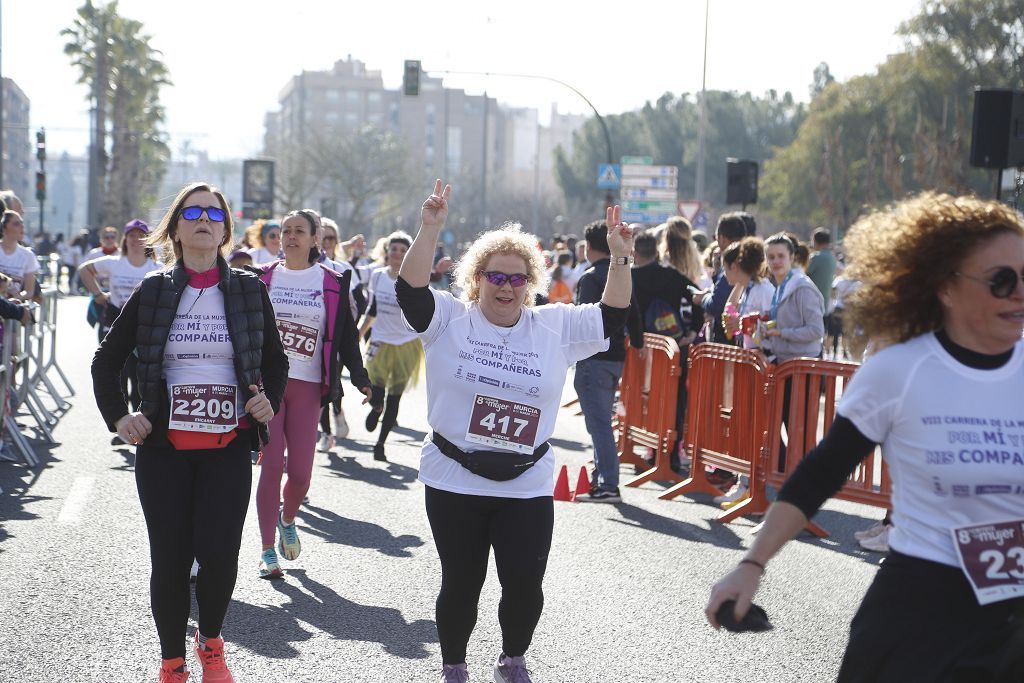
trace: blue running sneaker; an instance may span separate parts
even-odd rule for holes
[[[494,668],[494,679],[495,683],[532,683],[525,661],[524,656],[511,657],[501,654]]]
[[[278,528],[279,536],[278,549],[281,555],[287,560],[292,561],[299,557],[301,550],[301,545],[295,522],[289,525],[283,524],[283,513],[279,513]]]
[[[467,664],[463,663],[455,665],[444,665],[439,683],[468,683],[469,679]]]
[[[271,547],[263,551],[259,565],[259,574],[260,578],[272,580],[285,578],[279,564],[276,551]]]

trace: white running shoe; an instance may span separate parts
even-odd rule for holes
[[[881,520],[867,529],[854,532],[854,537],[859,541],[876,536],[884,531],[886,526]]]
[[[880,533],[872,537],[860,540],[859,544],[863,549],[875,552],[888,552],[890,548],[888,541],[889,534],[891,529],[891,525],[886,525]]]
[[[199,571],[199,565],[198,560],[194,559],[191,570],[190,575],[190,581],[195,582]]]
[[[335,445],[334,439],[335,438],[325,432],[320,439],[317,446],[317,451],[324,453],[329,452]]]
[[[746,497],[748,488],[738,480],[729,491],[724,494],[714,497],[713,502],[717,504],[727,503],[731,503]]]
[[[335,433],[334,435],[337,440],[345,439],[349,433],[349,427],[344,412],[339,412],[334,414],[335,422]]]

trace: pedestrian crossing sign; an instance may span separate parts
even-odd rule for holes
[[[597,183],[597,188],[602,189],[619,189],[621,182],[621,168],[619,164],[599,164],[598,169]]]

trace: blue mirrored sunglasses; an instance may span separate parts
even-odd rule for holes
[[[225,220],[225,214],[224,210],[218,207],[210,207],[191,206],[181,209],[181,216],[187,220],[193,221],[199,219],[204,211],[205,211],[210,221],[221,222]]]

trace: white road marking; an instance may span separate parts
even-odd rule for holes
[[[94,486],[94,479],[90,477],[77,477],[73,483],[66,500],[57,518],[58,524],[75,525],[80,524],[82,510],[90,497]]]

